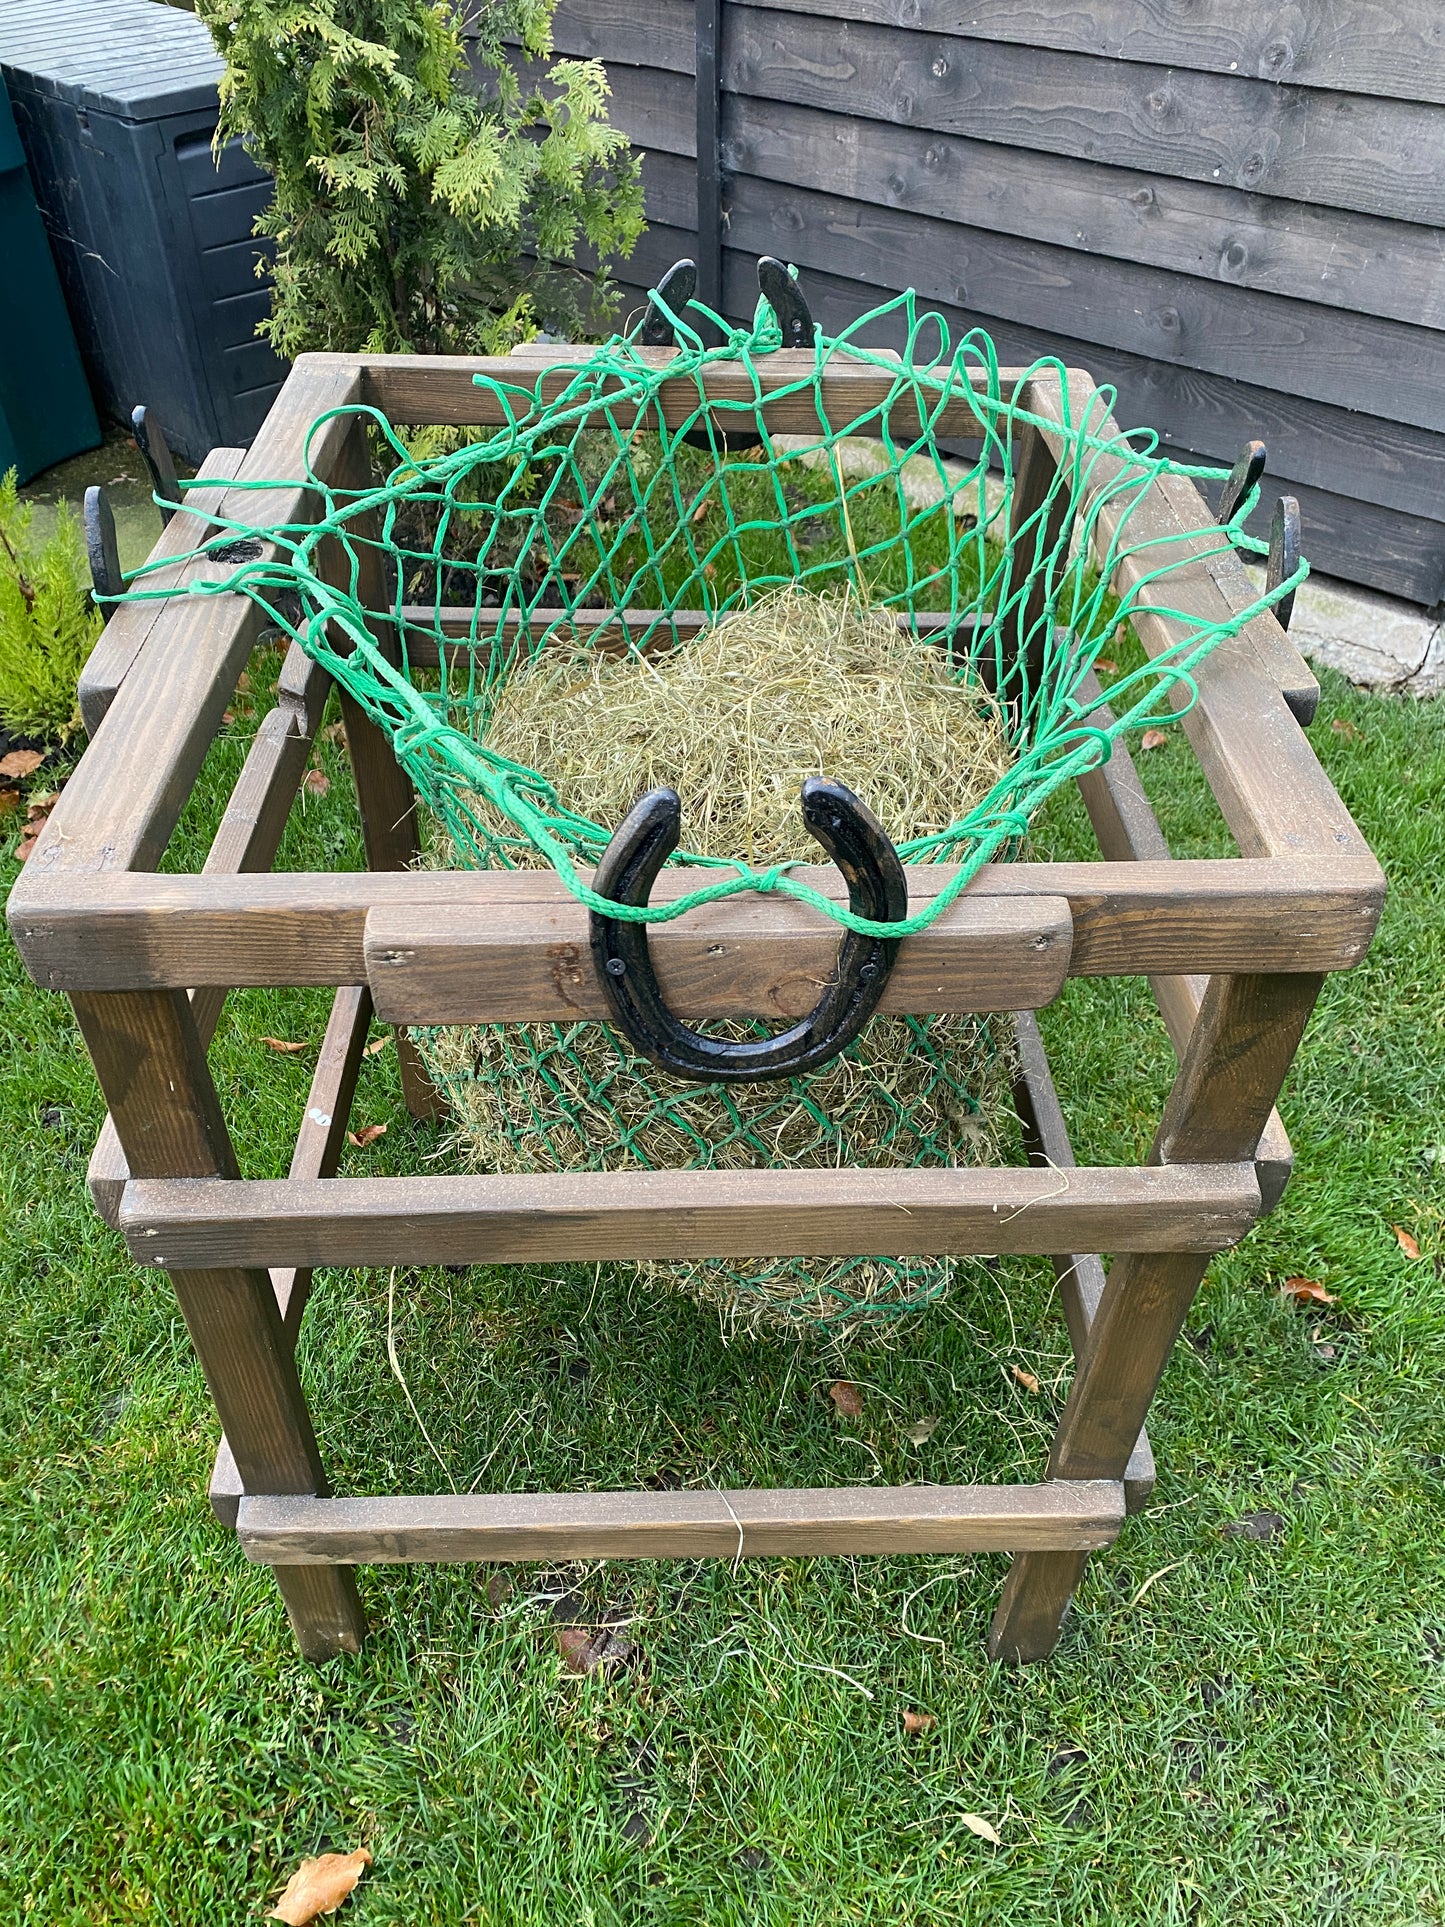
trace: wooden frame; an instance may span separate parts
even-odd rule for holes
[[[260,627],[247,599],[213,596],[124,605],[113,615],[82,690],[92,739],[9,901],[10,927],[35,982],[70,994],[111,1111],[90,1167],[94,1201],[141,1261],[168,1268],[225,1429],[211,1495],[249,1557],[272,1565],[303,1651],[315,1658],[359,1646],[365,1629],[351,1566],[372,1561],[1005,1548],[1015,1555],[989,1644],[1000,1659],[1036,1660],[1051,1650],[1088,1551],[1108,1544],[1153,1483],[1144,1416],[1209,1254],[1236,1242],[1283,1191],[1292,1156],[1273,1104],[1326,972],[1354,965],[1368,947],[1384,898],[1381,872],[1301,734],[1318,691],[1306,666],[1269,615],[1209,658],[1184,727],[1241,854],[1216,862],[1173,861],[1125,750],[1080,783],[1103,860],[992,866],[932,929],[905,943],[886,1007],[912,1011],[1017,1010],[1020,1107],[1032,1168],[994,1171],[661,1173],[629,1177],[336,1180],[361,1047],[373,1008],[402,1031],[406,1023],[597,1016],[582,912],[550,875],[413,873],[415,801],[382,736],[349,702],[346,726],[371,867],[364,875],[269,874],[330,685],[324,673],[293,648],[199,876],[155,872]],[[313,1265],[871,1251],[882,1209],[898,1213],[889,1251],[1021,1250],[1052,1255],[1077,1363],[1043,1484],[1025,1487],[396,1499],[330,1497],[293,1358]],[[1180,1059],[1149,1160],[1139,1168],[1077,1168],[1033,1017],[1074,975],[1146,974]],[[531,352],[497,363],[303,355],[249,454],[218,450],[205,471],[223,501],[227,483],[314,471],[342,487],[365,482],[365,442],[355,420],[326,411],[369,400],[403,421],[477,423],[488,418],[474,372],[544,386],[551,358]],[[334,1006],[286,1181],[243,1183],[205,1058],[227,989],[277,983],[333,985]],[[793,901],[748,896],[654,931],[659,975],[681,1013],[793,1015],[836,936]],[[1212,618],[1255,599],[1241,566],[1209,554],[1218,536],[1176,546],[1191,559],[1168,582],[1169,608]],[[1191,484],[1169,479],[1138,504],[1130,537],[1207,530],[1211,517]],[[1044,502],[1061,435],[1044,426],[1019,437],[1020,513]],[[840,366],[824,380],[827,408],[852,421],[883,392],[878,370]],[[238,498],[247,522],[302,521],[313,506],[301,486]],[[1068,417],[1114,433],[1087,375],[1069,373]],[[1059,377],[1033,375],[1023,401],[1044,423],[1066,419]],[[1178,637],[1145,588],[1135,627],[1152,653]],[[434,1102],[418,1059],[402,1061],[407,1104],[424,1115]],[[802,426],[801,403],[783,396],[764,405],[774,429]],[[174,555],[194,533],[179,516],[156,551]],[[708,392],[734,402],[742,394],[715,368]],[[915,900],[940,880],[925,868],[909,878]],[[795,370],[782,353],[769,363],[779,386]]]

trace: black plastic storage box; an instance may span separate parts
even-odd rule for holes
[[[254,271],[265,245],[251,237],[253,219],[269,198],[270,182],[233,139],[216,161],[211,152],[222,66],[205,27],[191,14],[150,0],[0,0],[0,62],[88,373],[101,411],[124,422],[137,402],[147,404],[174,449],[194,465],[215,445],[249,443],[279,388],[285,367],[253,330],[268,310],[269,293]]]

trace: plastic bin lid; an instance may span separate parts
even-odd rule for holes
[[[150,0],[0,0],[0,69],[12,87],[34,81],[78,107],[134,121],[145,121],[217,106],[222,64],[205,26],[189,12]]]

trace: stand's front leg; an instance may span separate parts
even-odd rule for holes
[[[179,990],[76,995],[74,1007],[133,1177],[237,1177],[239,1172],[186,992]],[[329,1491],[290,1344],[285,1336],[269,1273],[241,1268],[174,1273],[173,1286],[247,1492],[325,1495]],[[300,1648],[313,1661],[360,1648],[366,1625],[353,1573],[347,1566],[275,1569]]]
[[[1321,986],[1319,975],[1211,978],[1150,1154],[1150,1162],[1251,1163]],[[1169,1354],[1207,1267],[1208,1253],[1123,1254],[1112,1264],[1050,1453],[1049,1477],[1069,1479],[1121,1479]],[[990,1654],[1003,1661],[1024,1662],[1048,1657],[1088,1555],[1027,1553],[1016,1555],[990,1635]]]

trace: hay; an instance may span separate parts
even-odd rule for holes
[[[501,690],[487,726],[488,747],[548,774],[564,807],[616,824],[644,790],[666,782],[680,791],[689,848],[758,865],[820,855],[802,824],[798,791],[809,773],[846,780],[899,840],[943,826],[970,807],[1006,772],[1011,754],[997,706],[951,672],[943,652],[900,631],[892,616],[863,608],[851,592],[823,598],[788,588],[734,614],[667,655],[644,660],[552,649],[516,671]],[[995,1158],[1009,1089],[1006,1058],[985,1018],[876,1018],[849,1052],[809,1078],[780,1084],[703,1087],[673,1079],[632,1054],[606,1025],[486,1025],[431,1033],[428,1060],[456,1115],[458,1151],[468,1168],[512,1171],[982,1163]],[[836,1335],[896,1317],[945,1290],[952,1267],[945,1261],[837,1258],[814,1263],[764,1260],[639,1265],[640,1274],[722,1307],[736,1324],[824,1325]]]

